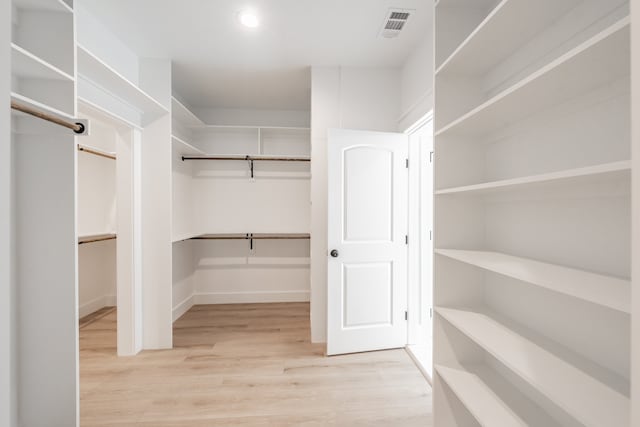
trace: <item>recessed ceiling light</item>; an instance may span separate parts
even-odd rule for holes
[[[250,11],[244,11],[239,13],[239,20],[242,25],[249,28],[255,28],[259,26],[259,21],[258,17],[254,12]]]

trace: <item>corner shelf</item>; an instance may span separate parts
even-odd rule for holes
[[[575,183],[586,184],[607,178],[624,177],[630,177],[631,167],[631,161],[620,161],[603,164],[543,174],[490,182],[465,186],[442,189],[434,191],[436,196],[451,195],[463,195],[467,194],[476,195],[490,194],[492,193],[527,189],[560,184],[570,184]]]
[[[144,118],[143,122],[146,124],[165,114],[169,114],[169,110],[137,86],[81,45],[77,45],[78,75],[82,77],[95,86],[102,89],[116,98],[140,111]]]
[[[182,153],[180,154],[191,156],[205,155],[205,153],[201,150],[188,143],[182,139],[174,135],[172,135],[172,141],[176,144],[180,144],[184,149]]]
[[[630,20],[628,16],[522,80],[514,85],[436,131],[435,136],[441,136],[446,134],[467,135],[481,135],[516,122],[546,107],[559,104],[630,73],[629,49],[630,39]]]
[[[473,74],[480,75],[486,73],[489,69],[499,63],[516,49],[525,43],[556,19],[559,13],[578,3],[578,0],[540,0],[533,2],[526,0],[502,0],[491,12],[440,66],[436,71],[436,76],[445,72],[454,75],[460,75],[466,70],[473,70]],[[528,18],[519,23],[517,32],[512,32],[508,38],[501,37],[511,29],[516,18],[523,16]],[[500,39],[500,43],[495,42]]]
[[[469,338],[572,417],[588,427],[615,426],[629,426],[630,402],[628,397],[616,391],[583,372],[575,366],[551,353],[503,324],[480,312],[440,307],[436,307],[436,313]]]
[[[75,81],[74,77],[56,67],[23,48],[14,43],[11,43],[11,65],[13,74],[20,78],[64,81],[73,82]]]
[[[512,386],[488,365],[482,364],[466,365],[462,366],[455,364],[438,364],[434,366],[436,372],[449,387],[480,425],[484,427],[499,426],[506,426],[510,427],[540,425],[547,427],[560,427],[558,423],[543,413],[541,409],[529,401],[525,396]]]
[[[605,307],[625,313],[630,314],[631,282],[627,280],[593,273],[585,271],[508,255],[496,252],[447,249],[436,249],[435,253],[476,267],[580,299]]]
[[[172,96],[172,117],[182,124],[187,127],[200,127],[205,126],[205,123],[200,119],[182,103]]]

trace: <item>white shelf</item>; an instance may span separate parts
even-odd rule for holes
[[[28,51],[11,42],[11,49],[12,53],[11,60],[12,74],[19,78],[52,80],[74,82],[74,77],[57,68]]]
[[[35,10],[69,13],[73,13],[73,9],[62,0],[13,0],[15,5],[20,9]]]
[[[578,3],[578,0],[503,0],[493,10],[436,71],[436,75],[447,72],[452,75],[458,75],[472,73],[476,75],[483,75],[494,66],[498,64],[515,51],[519,46],[523,45],[552,22],[565,10]],[[514,23],[520,17],[527,17],[519,22],[517,31],[512,31]],[[503,36],[509,33],[509,37]]]
[[[88,50],[80,45],[78,45],[77,52],[78,70],[78,74],[94,85],[109,93],[116,98],[140,111],[144,117],[144,122],[148,123],[161,116],[168,113],[168,110],[156,100],[146,93]]]
[[[76,118],[69,114],[65,112],[52,107],[27,97],[14,92],[11,92],[11,100],[19,103],[42,111],[51,115],[57,116],[66,120],[76,120]],[[32,117],[23,113],[12,110],[12,113],[26,117]]]
[[[191,111],[183,104],[174,97],[172,97],[172,116],[180,123],[187,127],[200,127],[205,126],[205,123],[201,120]]]
[[[434,253],[509,277],[612,309],[625,313],[630,313],[631,281],[580,270],[494,252],[445,249],[436,249]]]
[[[206,130],[217,130],[215,129],[226,130],[224,129],[233,130],[235,129],[240,130],[264,130],[303,131],[310,131],[310,127],[298,127],[276,126],[262,126],[240,125],[205,125],[199,128]]]
[[[436,372],[455,394],[462,403],[481,426],[486,427],[502,426],[507,427],[542,425],[546,427],[559,426],[557,422],[548,416],[544,412],[487,365],[481,364],[460,366],[456,364],[447,365],[437,364],[435,368]]]
[[[630,50],[629,18],[627,17],[567,53],[481,105],[436,131],[436,137],[449,133],[478,136],[514,123],[548,107],[556,105],[628,75],[630,71],[629,49]]]
[[[197,148],[178,137],[174,135],[172,135],[172,141],[177,144],[179,144],[185,149],[180,153],[183,155],[205,155],[205,153],[201,150]]]
[[[618,176],[623,177],[630,177],[631,165],[631,161],[620,161],[610,163],[543,174],[485,183],[438,190],[434,194],[439,195],[474,194],[472,195],[488,194],[497,192],[528,189],[534,187],[539,187],[547,185],[568,184],[577,183],[586,184],[606,178],[610,178]]]
[[[574,366],[486,315],[481,313],[456,309],[437,307],[436,312],[455,327],[507,367],[571,416],[588,427],[617,426],[629,426],[630,405],[629,398],[608,387]]]

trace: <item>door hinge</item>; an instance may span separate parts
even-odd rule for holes
[[[433,232],[431,229],[429,232],[429,240],[431,241],[433,240],[432,236],[433,238],[432,234],[433,236]]]
[[[433,308],[430,308],[429,311],[430,318],[433,318]]]
[[[431,151],[430,154],[430,163],[433,163],[434,153],[434,151]]]
[[[405,244],[408,245],[409,241],[408,235],[405,235]]]
[[[408,320],[408,311],[405,311],[404,313],[405,321]]]
[[[406,167],[408,170],[409,166],[409,160],[407,157],[406,162]]]

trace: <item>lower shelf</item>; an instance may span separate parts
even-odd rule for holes
[[[91,235],[79,236],[78,241],[79,245],[91,243],[104,241],[117,239],[117,234],[107,233],[105,234],[97,234]]]
[[[503,426],[507,427],[542,425],[546,427],[559,427],[558,423],[550,417],[540,408],[517,390],[489,366],[482,364],[460,366],[456,364],[436,364],[435,369],[436,373],[447,385],[469,412],[478,422],[483,427]]]
[[[576,420],[588,427],[611,426],[629,426],[630,406],[629,398],[592,377],[579,368],[559,357],[486,314],[482,312],[450,308],[438,307],[435,312],[495,358],[509,369]]]

